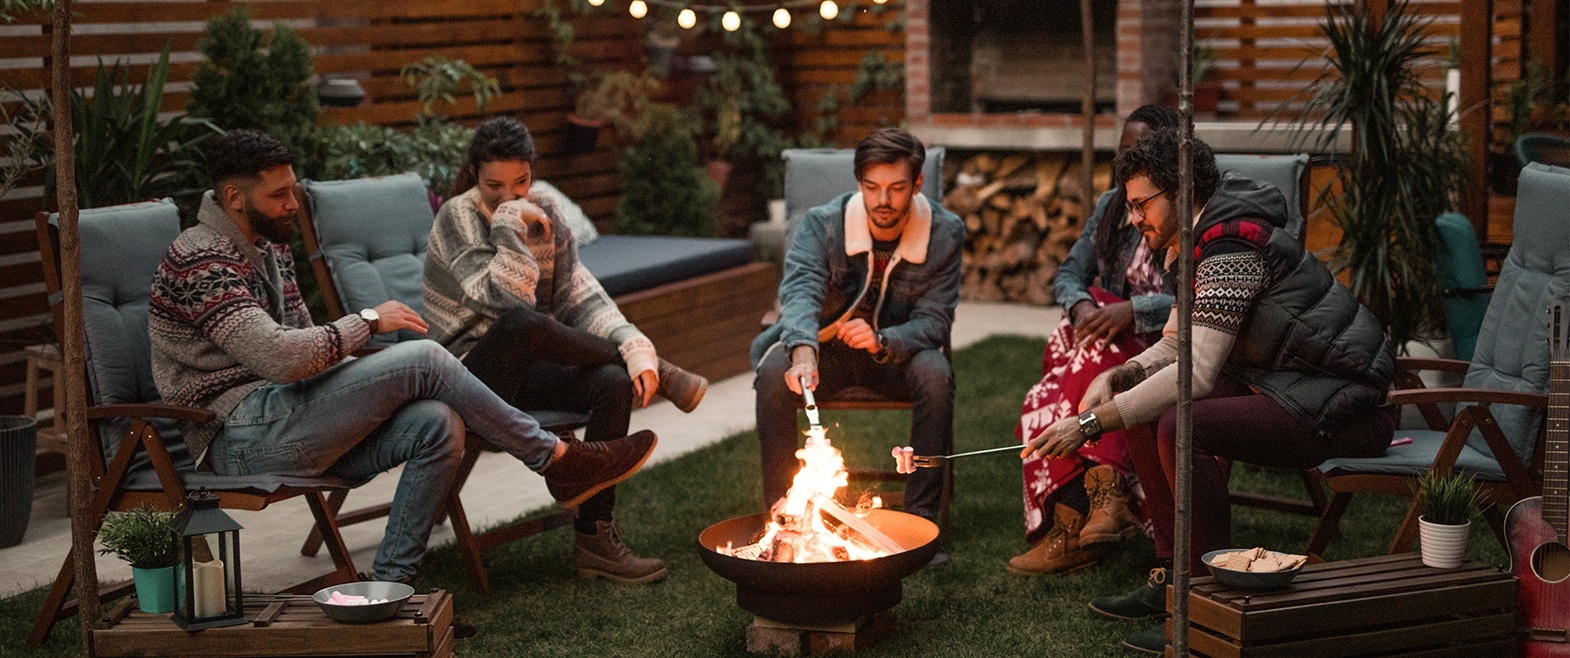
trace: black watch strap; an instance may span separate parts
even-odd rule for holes
[[[1093,411],[1087,411],[1080,414],[1078,417],[1079,426],[1080,430],[1087,440],[1093,441],[1099,438],[1103,431],[1100,421],[1096,416]]]

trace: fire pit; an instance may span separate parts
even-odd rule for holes
[[[865,520],[907,549],[875,559],[809,563],[785,563],[767,562],[722,554],[721,548],[749,544],[762,534],[771,517],[767,514],[738,517],[712,525],[700,534],[701,557],[712,571],[737,585],[738,606],[760,617],[787,623],[819,625],[851,621],[895,606],[902,598],[902,579],[922,569],[939,549],[937,525],[921,517],[891,510],[872,510]]]

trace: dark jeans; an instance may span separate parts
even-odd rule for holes
[[[1300,470],[1316,467],[1325,460],[1338,457],[1372,457],[1384,454],[1396,425],[1394,415],[1384,408],[1374,409],[1345,423],[1340,429],[1325,438],[1303,427],[1296,417],[1267,395],[1257,394],[1241,382],[1222,377],[1207,397],[1193,401],[1192,554],[1194,568],[1201,569],[1200,557],[1208,551],[1231,547],[1231,511],[1224,459],[1269,467]],[[1155,529],[1156,555],[1167,560],[1172,558],[1175,529],[1174,510],[1176,407],[1164,412],[1154,430],[1130,431],[1130,452],[1136,474],[1142,485]]]
[[[513,309],[497,320],[463,360],[468,369],[500,397],[519,409],[585,412],[589,416],[584,441],[604,441],[627,436],[634,395],[633,386],[617,346],[605,339],[563,324],[553,318],[528,308]],[[614,486],[589,499],[579,508],[576,525],[580,531],[593,532],[595,522],[611,520],[615,502]]]
[[[910,444],[918,455],[943,455],[952,452],[954,384],[951,366],[941,350],[923,350],[904,363],[876,363],[868,352],[851,349],[836,341],[823,344],[819,355],[819,384],[814,394],[818,400],[827,400],[848,387],[864,387],[894,399],[913,402]],[[795,455],[801,436],[797,423],[798,405],[803,399],[787,387],[783,375],[789,368],[789,357],[782,345],[770,351],[758,368],[756,382],[756,417],[760,442],[765,509],[787,493],[800,464]],[[941,494],[942,469],[919,469],[907,478],[904,510],[937,521]]]

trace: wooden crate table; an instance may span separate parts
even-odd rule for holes
[[[1287,590],[1251,594],[1220,586],[1211,576],[1193,578],[1189,605],[1191,654],[1196,656],[1254,658],[1285,656],[1513,656],[1518,640],[1516,614],[1518,582],[1510,572],[1471,561],[1452,571],[1424,567],[1417,553],[1307,565]],[[1168,587],[1168,606],[1171,610],[1172,588]],[[1170,618],[1166,628],[1170,639],[1172,627]]]
[[[245,616],[252,623],[188,633],[176,626],[167,614],[152,615],[134,611],[94,632],[96,657],[163,656],[245,657],[276,656],[348,656],[397,658],[444,658],[453,656],[452,596],[441,589],[412,596],[394,619],[374,624],[344,624],[328,619],[308,595],[258,595],[245,597]]]

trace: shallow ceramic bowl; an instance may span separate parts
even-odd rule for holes
[[[1253,550],[1230,548],[1212,551],[1203,555],[1202,560],[1214,578],[1223,585],[1237,590],[1254,591],[1267,591],[1283,589],[1301,572],[1302,566],[1290,570],[1275,572],[1253,572],[1241,571],[1214,566],[1210,562],[1217,556],[1234,552]]]
[[[411,586],[394,582],[355,582],[328,587],[317,591],[312,598],[330,619],[344,623],[373,623],[387,620],[395,616],[415,591]],[[339,592],[346,596],[362,596],[368,599],[386,599],[385,603],[362,605],[337,605],[327,602],[333,592]]]

